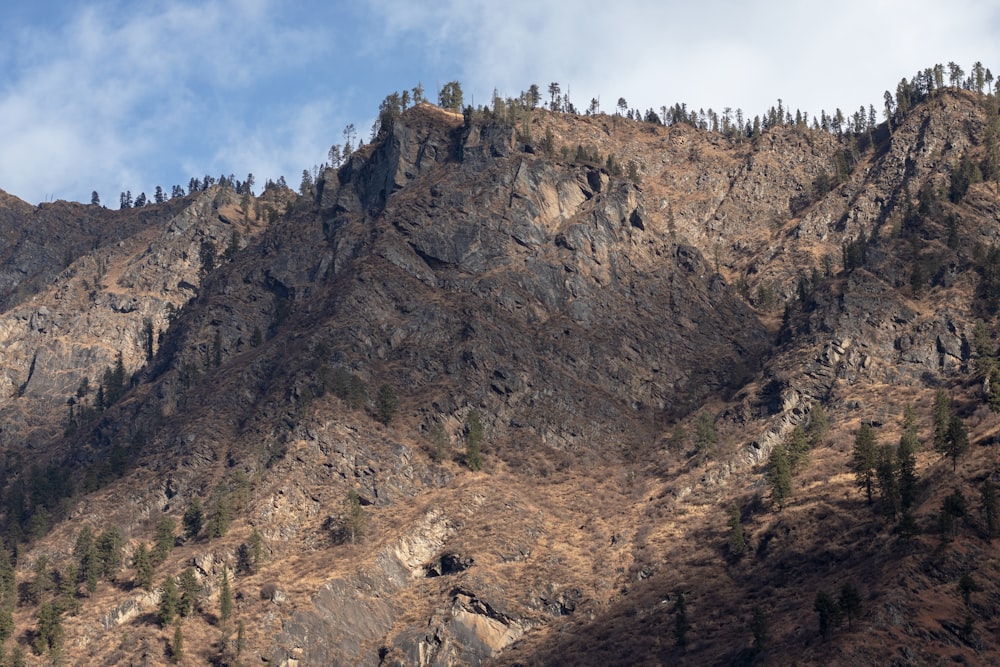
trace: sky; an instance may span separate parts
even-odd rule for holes
[[[353,123],[366,142],[380,102],[390,93],[422,85],[431,101],[444,83],[459,80],[467,103],[488,104],[494,90],[512,98],[536,83],[544,94],[554,81],[580,110],[599,98],[602,111],[613,112],[618,98],[643,111],[682,102],[692,109],[741,109],[752,118],[778,103],[816,115],[840,108],[847,114],[872,103],[881,112],[884,91],[935,63],[957,62],[967,73],[977,60],[1000,75],[1000,4],[994,0],[842,0],[833,4],[802,0],[716,0],[710,3],[670,0],[297,0],[105,1],[5,0],[0,12],[0,188],[31,203],[62,199],[89,202],[94,190],[108,207],[118,207],[120,192],[152,194],[156,186],[186,185],[192,177],[254,174],[258,192],[265,180],[284,176],[294,188],[303,170],[325,161],[330,145],[343,143],[345,126]]]

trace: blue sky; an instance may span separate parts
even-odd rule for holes
[[[422,84],[432,98],[446,81],[461,80],[467,102],[486,103],[494,89],[514,97],[534,82],[544,90],[557,81],[580,109],[598,96],[602,110],[611,111],[620,96],[641,110],[685,101],[692,108],[741,108],[751,116],[782,100],[813,115],[839,107],[850,114],[861,105],[881,107],[882,93],[921,68],[954,60],[967,71],[977,59],[1000,76],[1000,4],[992,0],[844,0],[835,4],[790,0],[692,2],[640,0],[380,0],[279,2],[275,0],[136,1],[74,2],[52,0],[6,1],[0,14],[0,188],[33,203],[59,198],[88,202],[96,189],[107,206],[117,206],[120,191],[153,193],[155,186],[185,185],[192,176],[253,173],[259,184],[282,175],[296,185],[303,169],[324,161],[330,144],[343,142],[343,127],[352,122],[366,139],[380,101],[389,93]]]

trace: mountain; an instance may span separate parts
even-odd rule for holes
[[[0,196],[0,220],[9,243],[0,254],[0,441],[4,445],[3,527],[16,564],[0,605],[14,623],[6,648],[77,664],[245,663],[378,665],[703,664],[990,663],[998,648],[992,516],[979,497],[994,479],[998,420],[988,403],[995,360],[1000,197],[990,171],[996,162],[996,99],[948,88],[915,96],[888,121],[830,133],[774,113],[759,130],[723,133],[696,126],[520,109],[456,113],[423,103],[384,119],[379,137],[295,192],[271,183],[255,198],[228,181],[166,202],[118,211],[63,202],[33,206]],[[865,470],[880,474],[871,503],[852,472],[856,434],[868,428],[887,450]],[[194,601],[182,624],[162,623],[165,580],[188,571]],[[917,485],[901,501],[902,466],[896,452],[907,406],[913,407]],[[934,450],[936,403],[969,441],[969,451],[946,459]],[[771,496],[772,454],[788,450],[798,458],[787,499]],[[821,592],[843,597],[849,620],[820,633],[818,608],[832,624],[842,607],[823,608]],[[738,525],[744,553],[730,545]]]

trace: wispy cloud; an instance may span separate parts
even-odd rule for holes
[[[575,106],[585,107],[591,98],[600,96],[606,110],[621,96],[641,111],[683,101],[694,108],[741,107],[751,114],[763,112],[779,98],[812,113],[879,102],[882,91],[927,65],[954,60],[967,68],[977,59],[1000,68],[1000,45],[995,38],[1000,21],[1000,6],[975,0],[903,2],[899,0],[850,0],[828,5],[782,0],[748,3],[737,0],[719,0],[714,3],[576,0],[508,0],[500,4],[483,0],[449,0],[413,3],[407,0],[369,0],[370,8],[384,16],[386,32],[399,39],[423,37],[437,58],[458,65],[461,77],[481,99],[495,86],[511,96],[535,82],[544,88],[553,80],[570,89]]]
[[[95,7],[82,9],[66,24],[49,32],[28,28],[15,33],[0,50],[0,62],[9,74],[0,89],[0,146],[0,186],[34,202],[52,196],[87,200],[91,189],[98,189],[108,204],[123,189],[151,189],[156,184],[169,185],[200,173],[254,168],[255,156],[242,153],[250,165],[219,164],[228,155],[217,142],[237,140],[255,125],[255,116],[269,117],[277,99],[293,105],[301,100],[284,88],[288,70],[307,73],[310,60],[323,55],[324,33],[313,26],[283,26],[274,3],[221,0],[217,2],[171,4],[165,7],[123,13]],[[303,143],[287,136],[293,127],[274,127],[275,141],[287,146]],[[178,173],[197,161],[202,163],[190,174]],[[291,165],[278,160],[270,165],[281,170]]]
[[[363,137],[383,95],[422,82],[430,98],[443,83],[459,78],[471,102],[486,103],[494,88],[512,97],[532,84],[558,83],[580,109],[596,96],[608,111],[620,96],[640,111],[684,101],[692,108],[741,108],[752,117],[782,98],[786,106],[817,113],[880,103],[882,92],[921,68],[953,60],[968,69],[976,59],[1000,69],[1000,5],[980,0],[851,0],[821,6],[796,0],[721,0],[711,3],[585,0],[368,0],[362,3],[261,0],[185,0],[165,5],[108,0],[80,6],[65,0],[52,25],[24,24],[42,11],[6,12],[0,60],[0,187],[32,202],[57,197],[88,201],[93,188],[111,205],[121,190],[149,191],[157,184],[167,187],[206,174],[254,172],[258,182],[284,174],[290,180],[322,159],[346,123],[354,123]]]

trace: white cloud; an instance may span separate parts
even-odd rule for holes
[[[954,60],[968,70],[976,59],[1000,70],[1000,7],[984,0],[849,0],[823,5],[792,0],[763,1],[719,0],[713,3],[586,0],[369,0],[365,6],[309,1],[291,4],[270,0],[187,0],[163,5],[114,1],[75,10],[64,25],[44,27],[6,25],[0,48],[0,187],[33,202],[50,195],[87,201],[92,188],[112,203],[120,190],[147,191],[206,174],[253,171],[259,180],[284,175],[289,179],[321,160],[348,122],[365,138],[379,99],[394,89],[422,82],[430,98],[445,81],[460,79],[468,100],[485,103],[494,89],[513,97],[533,83],[544,89],[556,80],[579,109],[598,96],[605,111],[621,96],[640,111],[684,101],[691,109],[739,107],[752,117],[783,98],[785,105],[813,113],[880,103],[883,91],[922,68]]]
[[[508,0],[502,3],[461,0],[413,3],[406,0],[370,0],[370,7],[384,17],[388,35],[422,35],[440,60],[458,65],[465,87],[484,100],[494,85],[512,96],[534,82],[545,88],[551,80],[570,88],[577,107],[585,107],[590,98],[600,95],[605,110],[621,95],[640,110],[683,101],[693,108],[741,107],[750,114],[761,113],[779,99],[817,115],[821,109],[855,109],[862,104],[878,104],[885,88],[894,88],[899,79],[938,62],[957,61],[967,68],[977,59],[1000,68],[1000,50],[996,38],[1000,9],[994,3],[971,0],[947,1],[848,0],[822,5],[791,0],[748,3],[737,0],[724,0],[711,3],[577,0]]]
[[[157,9],[84,8],[58,30],[22,29],[0,48],[0,65],[6,65],[8,80],[0,90],[0,146],[0,187],[32,202],[52,196],[89,201],[90,189],[99,189],[106,204],[116,200],[118,190],[151,190],[157,182],[168,188],[175,181],[186,183],[189,176],[217,170],[234,170],[241,165],[220,165],[210,158],[226,154],[215,145],[219,140],[239,140],[232,129],[253,124],[243,116],[276,101],[254,87],[269,77],[280,80],[288,68],[303,68],[310,58],[323,53],[324,38],[318,27],[281,25],[274,2],[222,0],[206,3],[176,3]],[[190,174],[177,173],[179,167],[200,163]],[[279,125],[274,135],[287,135]],[[257,103],[246,100],[247,92]]]

